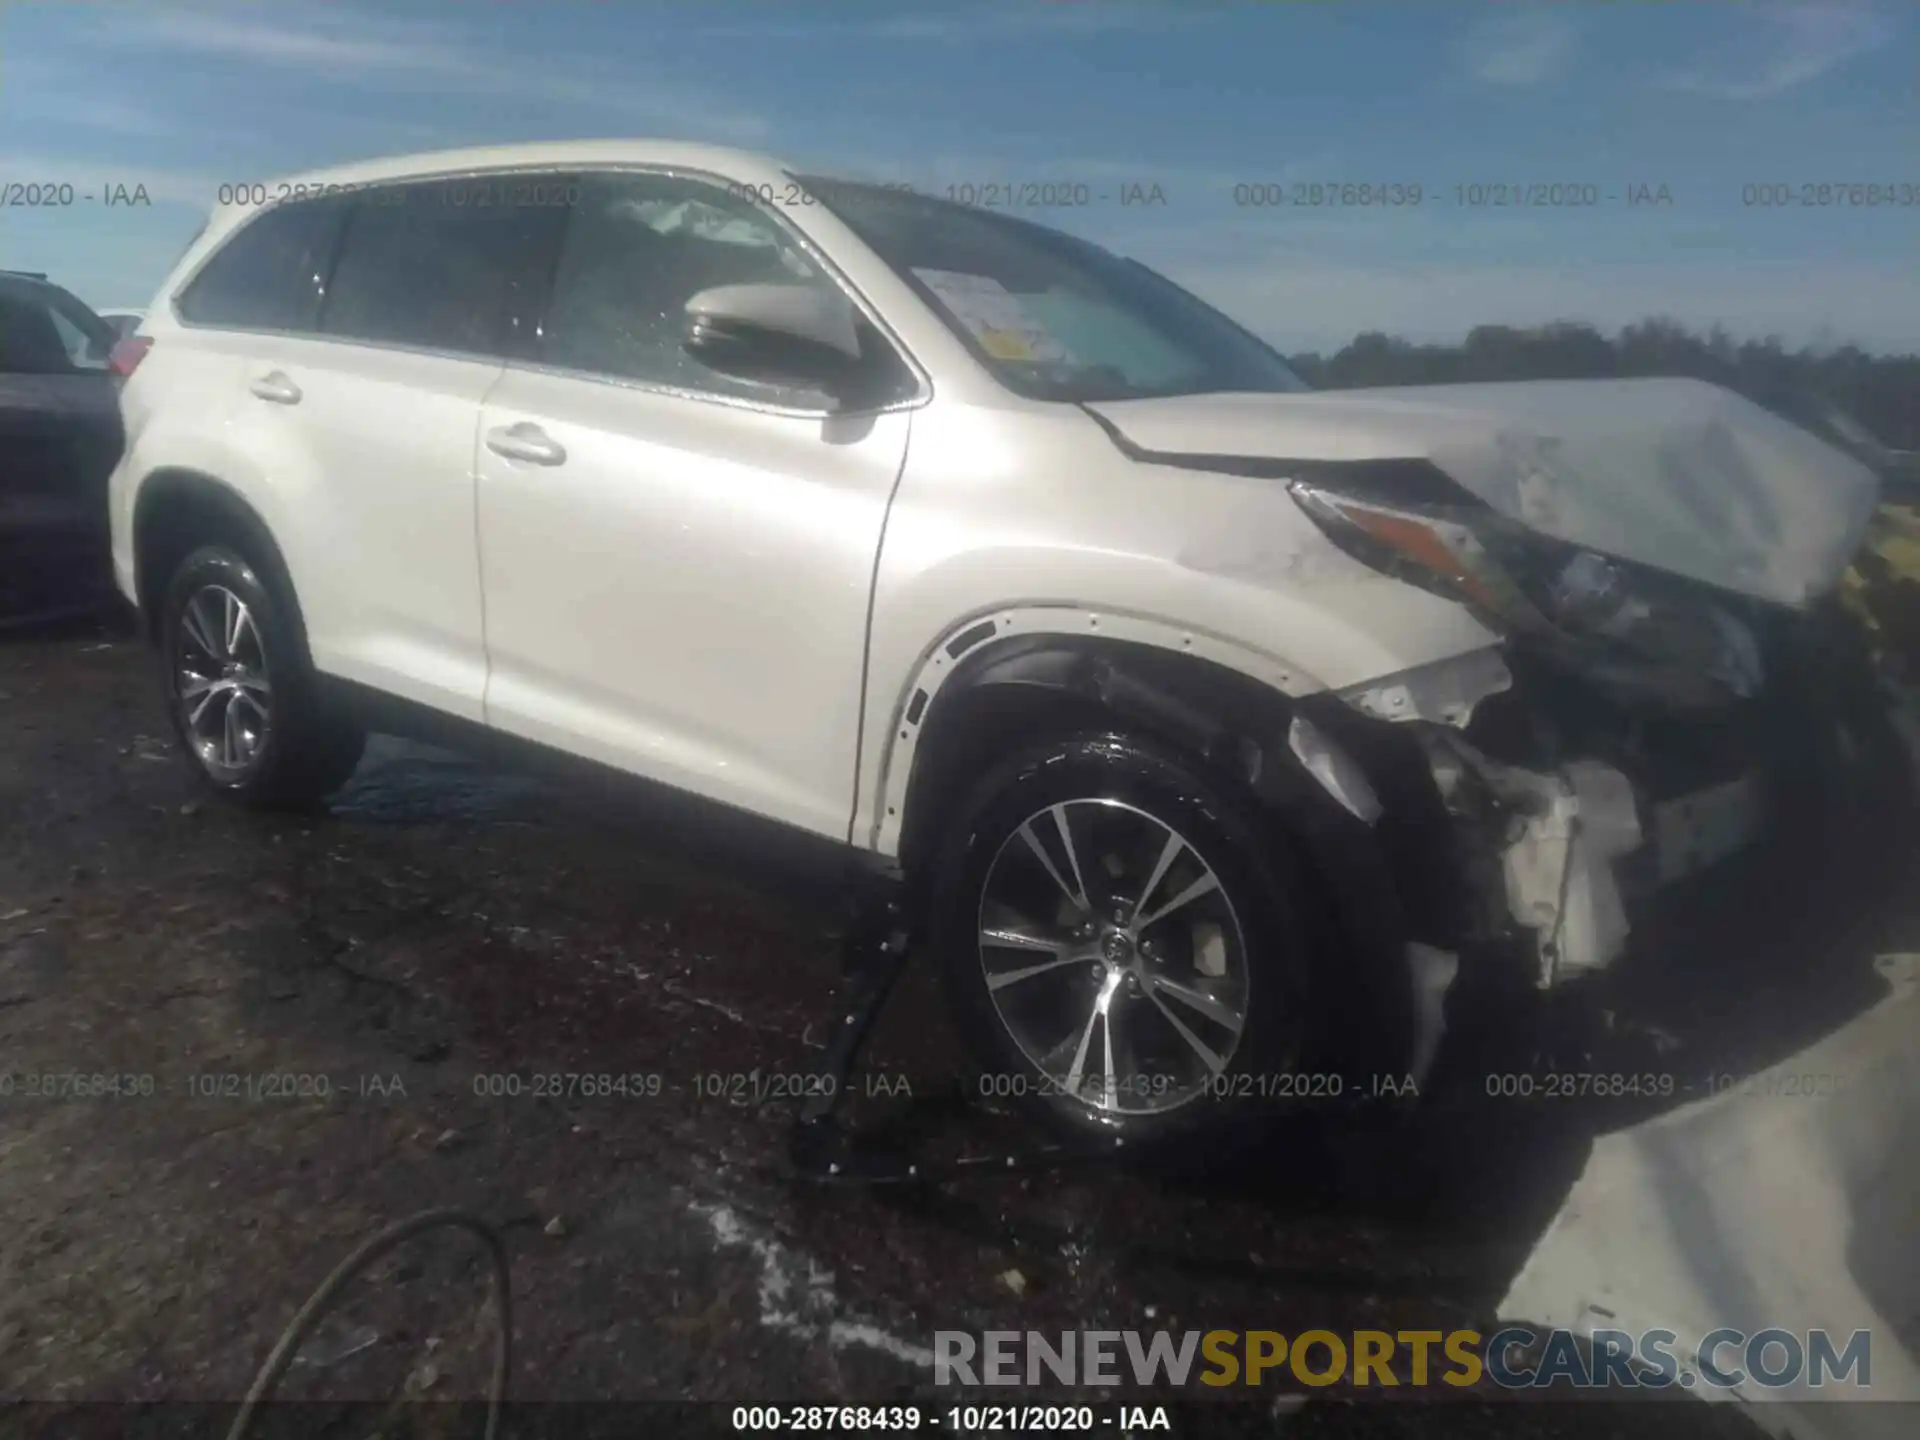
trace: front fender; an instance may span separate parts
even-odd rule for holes
[[[916,415],[907,466],[890,511],[874,583],[857,795],[850,819],[849,840],[895,855],[904,778],[910,765],[914,726],[901,724],[918,694],[938,687],[955,640],[991,621],[991,633],[1115,638],[1208,660],[1288,696],[1343,689],[1485,647],[1496,639],[1458,604],[1370,569],[1336,549],[1275,480],[1142,463],[1117,450],[1093,419],[1067,406],[981,408],[936,404]]]

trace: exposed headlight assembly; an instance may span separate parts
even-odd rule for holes
[[[1757,695],[1764,677],[1759,645],[1748,625],[1728,608],[1702,595],[1699,587],[1542,535],[1482,506],[1409,504],[1362,497],[1318,481],[1295,480],[1288,487],[1298,503],[1335,544],[1365,564],[1470,607],[1489,627],[1586,667],[1625,680],[1653,680],[1667,697],[1691,704]]]

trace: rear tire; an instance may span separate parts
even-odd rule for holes
[[[156,630],[167,709],[175,734],[200,780],[224,797],[259,809],[310,806],[339,788],[354,771],[364,744],[364,733],[328,708],[311,666],[295,612],[247,556],[227,544],[211,544],[194,550],[181,562],[163,592]]]
[[[1276,826],[1226,779],[1169,745],[1108,731],[1036,743],[983,776],[953,815],[935,852],[928,891],[927,935],[952,1003],[980,1066],[973,1087],[982,1098],[1013,1101],[1079,1140],[1142,1146],[1231,1131],[1334,1104],[1357,1083],[1317,1060],[1332,1029],[1317,1023],[1319,959],[1300,895],[1301,868]]]

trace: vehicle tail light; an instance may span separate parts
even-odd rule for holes
[[[131,376],[153,346],[153,338],[133,334],[118,341],[111,350],[108,359],[108,369],[117,377],[123,380]]]

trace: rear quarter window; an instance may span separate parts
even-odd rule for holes
[[[284,203],[244,223],[202,268],[175,302],[181,318],[192,325],[303,332],[316,325],[347,205],[343,201],[329,198]]]

